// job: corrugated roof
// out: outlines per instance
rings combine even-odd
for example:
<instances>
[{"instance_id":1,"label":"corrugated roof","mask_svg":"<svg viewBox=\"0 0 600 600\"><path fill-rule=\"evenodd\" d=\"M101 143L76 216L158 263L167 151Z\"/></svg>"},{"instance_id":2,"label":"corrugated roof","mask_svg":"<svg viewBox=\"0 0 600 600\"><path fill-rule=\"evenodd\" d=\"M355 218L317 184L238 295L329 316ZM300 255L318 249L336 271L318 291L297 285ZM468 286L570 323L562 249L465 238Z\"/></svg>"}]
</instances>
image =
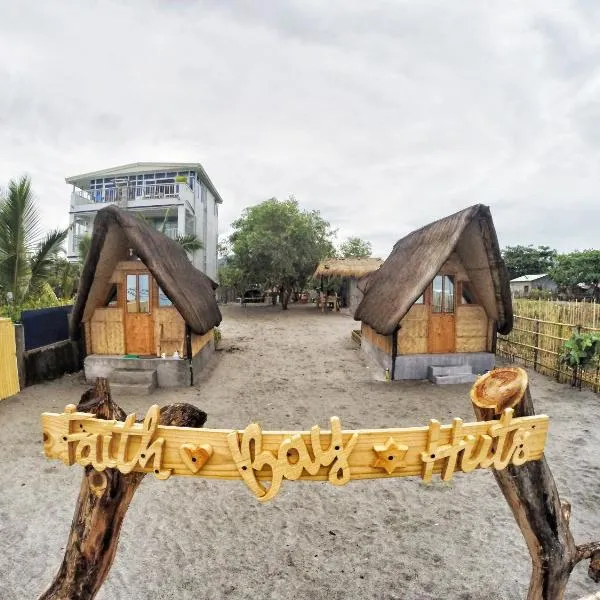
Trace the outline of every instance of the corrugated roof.
<instances>
[{"instance_id":1,"label":"corrugated roof","mask_svg":"<svg viewBox=\"0 0 600 600\"><path fill-rule=\"evenodd\" d=\"M157 171L190 170L196 171L200 175L200 179L204 182L215 197L218 203L223 203L222 199L203 167L200 163L180 163L158 162L136 162L109 168L68 177L65 179L66 183L77 185L81 187L89 184L89 180L107 176L130 175Z\"/></svg>"},{"instance_id":2,"label":"corrugated roof","mask_svg":"<svg viewBox=\"0 0 600 600\"><path fill-rule=\"evenodd\" d=\"M549 274L546 273L542 274L538 274L524 275L517 278L513 279L510 281L511 283L528 282L534 281L548 276L548 275Z\"/></svg>"},{"instance_id":3,"label":"corrugated roof","mask_svg":"<svg viewBox=\"0 0 600 600\"><path fill-rule=\"evenodd\" d=\"M320 262L313 276L316 277L354 277L359 278L375 271L383 264L383 260L379 258L369 257L358 258L356 257L348 258L332 258L326 259Z\"/></svg>"}]
</instances>

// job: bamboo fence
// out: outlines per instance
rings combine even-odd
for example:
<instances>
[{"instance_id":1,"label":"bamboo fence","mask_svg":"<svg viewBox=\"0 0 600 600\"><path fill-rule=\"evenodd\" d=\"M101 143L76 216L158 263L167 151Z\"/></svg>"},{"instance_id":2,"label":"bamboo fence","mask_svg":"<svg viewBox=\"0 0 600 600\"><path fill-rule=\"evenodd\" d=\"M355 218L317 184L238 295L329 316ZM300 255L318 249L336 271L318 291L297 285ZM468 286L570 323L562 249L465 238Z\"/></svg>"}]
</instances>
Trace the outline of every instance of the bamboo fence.
<instances>
[{"instance_id":1,"label":"bamboo fence","mask_svg":"<svg viewBox=\"0 0 600 600\"><path fill-rule=\"evenodd\" d=\"M572 370L560 362L564 342L569 339L574 332L600 332L600 307L597 303L583 302L562 302L542 300L513 299L514 325L512 332L507 336L498 336L497 347L497 355L513 362L517 360L539 372L553 377L559 382L572 382ZM596 392L600 391L600 368L595 368L582 371L580 375L582 385L591 388Z\"/></svg>"}]
</instances>

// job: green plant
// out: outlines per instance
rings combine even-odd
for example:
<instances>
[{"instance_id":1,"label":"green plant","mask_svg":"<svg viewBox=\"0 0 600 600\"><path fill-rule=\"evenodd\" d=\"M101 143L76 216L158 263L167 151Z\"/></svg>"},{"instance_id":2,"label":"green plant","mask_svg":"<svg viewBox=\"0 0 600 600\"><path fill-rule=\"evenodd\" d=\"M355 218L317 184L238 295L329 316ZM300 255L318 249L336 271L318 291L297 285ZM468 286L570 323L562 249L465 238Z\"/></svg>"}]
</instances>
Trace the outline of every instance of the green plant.
<instances>
[{"instance_id":1,"label":"green plant","mask_svg":"<svg viewBox=\"0 0 600 600\"><path fill-rule=\"evenodd\" d=\"M581 386L581 371L590 366L598 366L600 358L600 335L596 333L582 333L578 331L572 334L571 338L564 343L561 356L561 362L570 367L573 371L572 386Z\"/></svg>"},{"instance_id":2,"label":"green plant","mask_svg":"<svg viewBox=\"0 0 600 600\"><path fill-rule=\"evenodd\" d=\"M213 332L215 347L218 346L222 336L220 331L216 326L214 329L213 327Z\"/></svg>"}]
</instances>

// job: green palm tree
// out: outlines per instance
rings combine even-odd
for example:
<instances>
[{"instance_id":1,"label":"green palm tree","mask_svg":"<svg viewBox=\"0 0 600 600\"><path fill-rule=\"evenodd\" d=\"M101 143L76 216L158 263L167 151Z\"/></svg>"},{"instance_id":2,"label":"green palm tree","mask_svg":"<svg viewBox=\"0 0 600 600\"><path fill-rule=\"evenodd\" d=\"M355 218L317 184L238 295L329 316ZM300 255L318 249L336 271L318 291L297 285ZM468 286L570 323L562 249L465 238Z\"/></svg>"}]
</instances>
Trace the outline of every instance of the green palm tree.
<instances>
[{"instance_id":1,"label":"green palm tree","mask_svg":"<svg viewBox=\"0 0 600 600\"><path fill-rule=\"evenodd\" d=\"M31 179L27 176L23 176L18 181L9 180L8 191L0 197L0 288L2 292L0 303L4 301L8 292L12 293L14 303L18 305L28 298L40 292L43 285L50 275L55 257L67 236L68 230L55 229L42 236L40 224L40 216L31 187Z\"/></svg>"}]
</instances>

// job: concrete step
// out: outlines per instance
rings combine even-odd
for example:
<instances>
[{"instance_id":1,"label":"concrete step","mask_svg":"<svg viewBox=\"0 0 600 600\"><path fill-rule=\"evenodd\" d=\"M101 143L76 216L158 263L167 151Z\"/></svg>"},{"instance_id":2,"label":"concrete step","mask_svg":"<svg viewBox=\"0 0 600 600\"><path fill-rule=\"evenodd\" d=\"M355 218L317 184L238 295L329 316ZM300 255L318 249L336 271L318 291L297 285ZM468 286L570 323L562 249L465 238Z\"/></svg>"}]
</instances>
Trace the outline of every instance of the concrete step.
<instances>
[{"instance_id":1,"label":"concrete step","mask_svg":"<svg viewBox=\"0 0 600 600\"><path fill-rule=\"evenodd\" d=\"M458 374L472 373L473 371L471 364L460 364L462 365L446 366L435 366L433 365L428 367L428 377L431 376L460 375Z\"/></svg>"},{"instance_id":2,"label":"concrete step","mask_svg":"<svg viewBox=\"0 0 600 600\"><path fill-rule=\"evenodd\" d=\"M428 378L431 382L439 385L448 384L452 384L471 383L475 381L477 377L473 372L471 365L467 364L462 365L448 366L428 366Z\"/></svg>"},{"instance_id":3,"label":"concrete step","mask_svg":"<svg viewBox=\"0 0 600 600\"><path fill-rule=\"evenodd\" d=\"M156 370L146 369L133 369L119 368L113 370L109 378L111 384L153 384L155 387L157 383L157 374Z\"/></svg>"},{"instance_id":4,"label":"concrete step","mask_svg":"<svg viewBox=\"0 0 600 600\"><path fill-rule=\"evenodd\" d=\"M473 383L477 379L477 375L470 373L462 373L464 374L441 375L435 375L429 378L432 382L439 385L450 384L456 384Z\"/></svg>"},{"instance_id":5,"label":"concrete step","mask_svg":"<svg viewBox=\"0 0 600 600\"><path fill-rule=\"evenodd\" d=\"M116 383L110 382L110 389L111 393L114 397L135 396L144 396L152 394L156 387L155 382L149 383Z\"/></svg>"}]
</instances>

